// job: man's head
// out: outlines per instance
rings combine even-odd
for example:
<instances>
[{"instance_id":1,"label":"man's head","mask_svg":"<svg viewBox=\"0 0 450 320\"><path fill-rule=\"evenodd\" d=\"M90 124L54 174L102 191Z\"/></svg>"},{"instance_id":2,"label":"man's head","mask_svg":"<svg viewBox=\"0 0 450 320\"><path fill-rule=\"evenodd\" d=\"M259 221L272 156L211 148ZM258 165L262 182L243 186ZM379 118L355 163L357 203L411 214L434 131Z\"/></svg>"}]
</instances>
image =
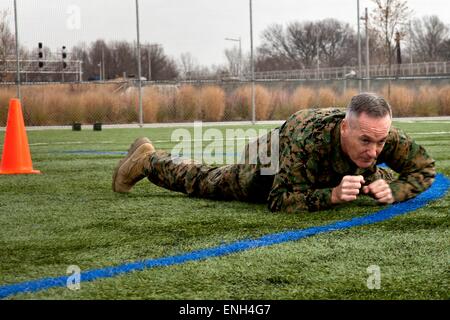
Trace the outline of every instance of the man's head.
<instances>
[{"instance_id":1,"label":"man's head","mask_svg":"<svg viewBox=\"0 0 450 320\"><path fill-rule=\"evenodd\" d=\"M392 120L392 114L391 107L383 98L372 93L363 93L353 97L347 109L346 116L341 125L341 143L343 152L360 168L368 168L374 163L381 152L388 136Z\"/></svg>"}]
</instances>

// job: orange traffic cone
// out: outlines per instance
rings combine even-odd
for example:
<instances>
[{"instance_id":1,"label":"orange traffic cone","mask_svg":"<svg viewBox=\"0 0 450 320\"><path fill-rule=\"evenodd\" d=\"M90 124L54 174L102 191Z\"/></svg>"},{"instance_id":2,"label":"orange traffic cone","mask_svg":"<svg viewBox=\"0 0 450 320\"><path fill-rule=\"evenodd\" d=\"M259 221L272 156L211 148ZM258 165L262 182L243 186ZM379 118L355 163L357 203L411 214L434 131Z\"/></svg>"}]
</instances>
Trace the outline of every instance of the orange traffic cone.
<instances>
[{"instance_id":1,"label":"orange traffic cone","mask_svg":"<svg viewBox=\"0 0 450 320\"><path fill-rule=\"evenodd\" d=\"M37 170L33 170L32 163L27 136L25 128L20 100L16 99L11 99L10 101L7 124L2 157L0 165L0 174L34 174L41 172Z\"/></svg>"}]
</instances>

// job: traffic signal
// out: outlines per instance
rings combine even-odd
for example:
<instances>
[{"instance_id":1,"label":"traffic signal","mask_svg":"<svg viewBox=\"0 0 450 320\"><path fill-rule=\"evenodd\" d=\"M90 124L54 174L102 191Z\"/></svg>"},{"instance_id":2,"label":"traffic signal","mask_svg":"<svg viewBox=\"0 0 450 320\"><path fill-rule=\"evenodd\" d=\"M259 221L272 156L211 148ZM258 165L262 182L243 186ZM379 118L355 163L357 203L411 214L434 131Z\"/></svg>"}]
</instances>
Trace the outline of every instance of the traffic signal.
<instances>
[{"instance_id":1,"label":"traffic signal","mask_svg":"<svg viewBox=\"0 0 450 320\"><path fill-rule=\"evenodd\" d=\"M66 46L63 46L62 49L62 54L63 66L64 70L67 66L67 64L65 60L67 57Z\"/></svg>"},{"instance_id":2,"label":"traffic signal","mask_svg":"<svg viewBox=\"0 0 450 320\"><path fill-rule=\"evenodd\" d=\"M39 63L38 61L39 68L42 68L44 66L44 62L42 61L43 57L43 46L42 42L39 42L38 45L38 55Z\"/></svg>"}]
</instances>

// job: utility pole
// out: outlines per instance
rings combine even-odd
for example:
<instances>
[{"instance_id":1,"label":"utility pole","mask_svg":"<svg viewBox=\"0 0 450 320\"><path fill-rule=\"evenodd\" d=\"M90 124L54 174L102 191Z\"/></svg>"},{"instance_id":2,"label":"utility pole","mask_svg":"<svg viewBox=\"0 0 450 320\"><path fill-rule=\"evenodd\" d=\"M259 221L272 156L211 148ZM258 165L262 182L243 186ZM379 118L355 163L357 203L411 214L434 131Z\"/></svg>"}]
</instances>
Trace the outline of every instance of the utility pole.
<instances>
[{"instance_id":1,"label":"utility pole","mask_svg":"<svg viewBox=\"0 0 450 320\"><path fill-rule=\"evenodd\" d=\"M137 37L137 51L138 73L138 78L139 110L139 126L143 128L143 117L142 96L142 90L141 69L141 55L140 36L139 15L139 0L136 0L136 15Z\"/></svg>"},{"instance_id":2,"label":"utility pole","mask_svg":"<svg viewBox=\"0 0 450 320\"><path fill-rule=\"evenodd\" d=\"M412 22L410 19L409 25L409 29L410 45L410 62L412 65L413 61L413 37L412 26Z\"/></svg>"},{"instance_id":3,"label":"utility pole","mask_svg":"<svg viewBox=\"0 0 450 320\"><path fill-rule=\"evenodd\" d=\"M361 55L361 42L360 23L360 2L361 1L357 0L357 30L358 36L357 34L358 40L358 75L359 81L358 79L359 85L359 91L361 94L362 89L361 72L362 72Z\"/></svg>"},{"instance_id":4,"label":"utility pole","mask_svg":"<svg viewBox=\"0 0 450 320\"><path fill-rule=\"evenodd\" d=\"M316 31L316 47L317 65L317 80L319 80L320 76L320 64L319 47L319 28L317 28Z\"/></svg>"},{"instance_id":5,"label":"utility pole","mask_svg":"<svg viewBox=\"0 0 450 320\"><path fill-rule=\"evenodd\" d=\"M365 16L361 18L361 19L365 21L365 27L366 45L366 77L367 91L370 91L370 60L369 41L369 22L368 9L366 6L365 11Z\"/></svg>"},{"instance_id":6,"label":"utility pole","mask_svg":"<svg viewBox=\"0 0 450 320\"><path fill-rule=\"evenodd\" d=\"M401 46L400 44L401 36L399 31L396 31L395 36L396 46L397 64L397 77L401 76L400 75L400 71L402 62L401 53Z\"/></svg>"},{"instance_id":7,"label":"utility pole","mask_svg":"<svg viewBox=\"0 0 450 320\"><path fill-rule=\"evenodd\" d=\"M410 76L414 75L413 74L413 35L412 26L412 22L410 19L409 24L409 41L410 63Z\"/></svg>"},{"instance_id":8,"label":"utility pole","mask_svg":"<svg viewBox=\"0 0 450 320\"><path fill-rule=\"evenodd\" d=\"M17 93L17 97L20 101L21 99L21 94L20 87L21 81L20 76L20 72L19 51L19 45L18 26L17 5L16 0L14 0L14 9L15 27L16 57L16 75Z\"/></svg>"},{"instance_id":9,"label":"utility pole","mask_svg":"<svg viewBox=\"0 0 450 320\"><path fill-rule=\"evenodd\" d=\"M242 52L241 41L241 37L239 37L239 80L241 80L242 76L242 64L243 66L242 59Z\"/></svg>"},{"instance_id":10,"label":"utility pole","mask_svg":"<svg viewBox=\"0 0 450 320\"><path fill-rule=\"evenodd\" d=\"M82 80L82 73L83 75L82 66L82 61L80 60L78 61L79 71L79 81L81 84Z\"/></svg>"},{"instance_id":11,"label":"utility pole","mask_svg":"<svg viewBox=\"0 0 450 320\"><path fill-rule=\"evenodd\" d=\"M104 44L102 44L102 80L105 81L105 61L104 48Z\"/></svg>"},{"instance_id":12,"label":"utility pole","mask_svg":"<svg viewBox=\"0 0 450 320\"><path fill-rule=\"evenodd\" d=\"M251 46L250 51L251 57L250 55L251 65L251 81L252 85L251 89L252 99L252 124L254 125L256 122L255 101L255 73L254 66L253 45L253 27L252 6L252 0L249 0L250 18L250 42Z\"/></svg>"},{"instance_id":13,"label":"utility pole","mask_svg":"<svg viewBox=\"0 0 450 320\"><path fill-rule=\"evenodd\" d=\"M148 81L151 81L152 78L151 73L151 65L150 48L150 44L147 48L147 53L148 69Z\"/></svg>"}]
</instances>

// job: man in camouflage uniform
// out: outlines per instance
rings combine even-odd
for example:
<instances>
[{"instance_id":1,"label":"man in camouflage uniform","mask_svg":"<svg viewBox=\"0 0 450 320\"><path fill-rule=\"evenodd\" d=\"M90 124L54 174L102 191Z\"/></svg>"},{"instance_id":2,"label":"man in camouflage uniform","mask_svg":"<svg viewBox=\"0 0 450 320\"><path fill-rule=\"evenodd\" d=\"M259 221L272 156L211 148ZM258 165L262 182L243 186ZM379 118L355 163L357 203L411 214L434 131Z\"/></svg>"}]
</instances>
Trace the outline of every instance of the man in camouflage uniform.
<instances>
[{"instance_id":1,"label":"man in camouflage uniform","mask_svg":"<svg viewBox=\"0 0 450 320\"><path fill-rule=\"evenodd\" d=\"M424 149L403 132L391 126L391 108L384 99L374 94L365 93L353 97L345 113L337 109L317 109L301 110L294 114L279 128L275 129L279 144L279 169L274 175L262 175L263 166L260 161L251 162L249 158L249 145L246 146L246 163L214 167L198 163L187 159L180 161L164 151L156 151L147 138L137 139L130 148L127 157L120 161L113 173L113 191L118 192L128 192L136 182L146 177L156 185L193 196L215 199L267 202L271 211L301 212L305 210L314 211L329 208L335 205L355 200L360 193L369 195L381 204L388 204L407 200L426 190L434 182L435 173L434 160L430 158ZM376 166L383 162L399 174L396 178L392 170ZM271 134L255 143L261 143L265 139L270 147Z\"/></svg>"}]
</instances>

